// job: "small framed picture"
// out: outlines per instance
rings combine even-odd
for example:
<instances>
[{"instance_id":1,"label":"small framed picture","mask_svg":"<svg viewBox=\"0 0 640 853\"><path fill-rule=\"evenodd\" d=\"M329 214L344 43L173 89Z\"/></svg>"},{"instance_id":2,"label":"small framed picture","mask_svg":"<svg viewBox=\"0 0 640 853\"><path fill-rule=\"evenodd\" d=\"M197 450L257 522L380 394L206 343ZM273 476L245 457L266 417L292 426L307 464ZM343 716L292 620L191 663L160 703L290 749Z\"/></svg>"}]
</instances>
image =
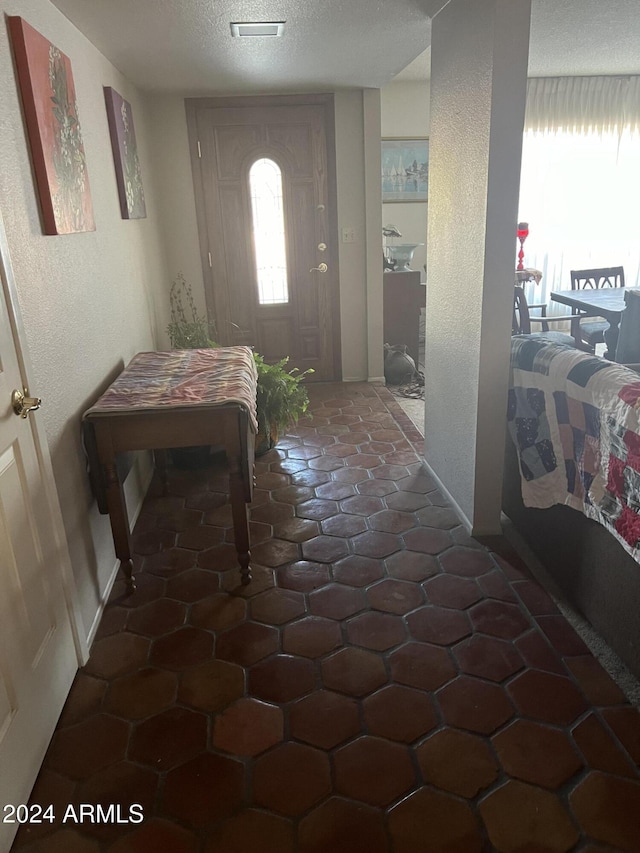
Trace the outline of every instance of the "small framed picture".
<instances>
[{"instance_id":1,"label":"small framed picture","mask_svg":"<svg viewBox=\"0 0 640 853\"><path fill-rule=\"evenodd\" d=\"M426 202L428 195L429 143L428 138L383 138L381 156L382 174L382 203L397 202Z\"/></svg>"}]
</instances>

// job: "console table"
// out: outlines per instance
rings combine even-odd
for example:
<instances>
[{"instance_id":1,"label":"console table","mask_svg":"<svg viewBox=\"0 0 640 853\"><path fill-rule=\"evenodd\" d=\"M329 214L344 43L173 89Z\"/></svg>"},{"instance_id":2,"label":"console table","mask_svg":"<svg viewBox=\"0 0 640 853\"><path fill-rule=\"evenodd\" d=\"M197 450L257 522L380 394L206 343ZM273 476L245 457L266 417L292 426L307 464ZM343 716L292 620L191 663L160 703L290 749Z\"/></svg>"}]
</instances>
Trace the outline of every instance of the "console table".
<instances>
[{"instance_id":1,"label":"console table","mask_svg":"<svg viewBox=\"0 0 640 853\"><path fill-rule=\"evenodd\" d=\"M135 591L129 521L116 456L128 451L153 450L208 444L220 445L225 449L229 463L230 493L235 540L242 584L248 584L251 579L247 505L252 499L255 434L257 430L255 407L257 374L251 350L247 347L222 348L139 353L91 408L83 416L85 431L90 431L95 452L93 463L100 466L116 554L126 579L128 592Z\"/></svg>"}]
</instances>

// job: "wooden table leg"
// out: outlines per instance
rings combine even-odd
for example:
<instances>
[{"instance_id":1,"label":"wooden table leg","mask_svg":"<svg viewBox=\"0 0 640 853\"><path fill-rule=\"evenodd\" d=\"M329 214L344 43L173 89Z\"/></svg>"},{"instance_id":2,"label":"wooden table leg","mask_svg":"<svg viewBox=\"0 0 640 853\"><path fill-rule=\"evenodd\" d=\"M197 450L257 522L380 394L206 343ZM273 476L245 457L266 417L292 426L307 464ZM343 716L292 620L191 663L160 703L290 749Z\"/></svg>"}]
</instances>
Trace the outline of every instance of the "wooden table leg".
<instances>
[{"instance_id":1,"label":"wooden table leg","mask_svg":"<svg viewBox=\"0 0 640 853\"><path fill-rule=\"evenodd\" d=\"M609 325L604 332L604 338L607 349L604 355L608 360L614 361L618 342L620 317L619 316L615 318L608 318Z\"/></svg>"},{"instance_id":2,"label":"wooden table leg","mask_svg":"<svg viewBox=\"0 0 640 853\"><path fill-rule=\"evenodd\" d=\"M230 458L230 496L234 529L234 537L240 569L241 584L246 585L250 584L251 578L249 532L247 509L245 498L243 479L237 459Z\"/></svg>"},{"instance_id":3,"label":"wooden table leg","mask_svg":"<svg viewBox=\"0 0 640 853\"><path fill-rule=\"evenodd\" d=\"M107 489L107 502L116 555L120 561L120 567L124 574L127 587L127 595L132 594L136 588L133 570L132 550L129 523L122 485L118 476L117 468L115 463L105 465L105 478Z\"/></svg>"}]
</instances>

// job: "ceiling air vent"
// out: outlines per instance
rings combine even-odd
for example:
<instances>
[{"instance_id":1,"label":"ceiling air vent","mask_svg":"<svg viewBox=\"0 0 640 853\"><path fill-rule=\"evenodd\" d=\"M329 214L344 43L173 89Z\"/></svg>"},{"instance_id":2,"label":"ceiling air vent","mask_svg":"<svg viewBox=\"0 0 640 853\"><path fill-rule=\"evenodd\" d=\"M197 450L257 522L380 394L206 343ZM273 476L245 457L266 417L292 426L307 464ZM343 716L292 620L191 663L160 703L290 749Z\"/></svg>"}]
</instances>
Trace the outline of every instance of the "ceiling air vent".
<instances>
[{"instance_id":1,"label":"ceiling air vent","mask_svg":"<svg viewBox=\"0 0 640 853\"><path fill-rule=\"evenodd\" d=\"M233 37L278 37L283 35L285 21L279 22L258 22L236 23L231 23L231 32Z\"/></svg>"}]
</instances>

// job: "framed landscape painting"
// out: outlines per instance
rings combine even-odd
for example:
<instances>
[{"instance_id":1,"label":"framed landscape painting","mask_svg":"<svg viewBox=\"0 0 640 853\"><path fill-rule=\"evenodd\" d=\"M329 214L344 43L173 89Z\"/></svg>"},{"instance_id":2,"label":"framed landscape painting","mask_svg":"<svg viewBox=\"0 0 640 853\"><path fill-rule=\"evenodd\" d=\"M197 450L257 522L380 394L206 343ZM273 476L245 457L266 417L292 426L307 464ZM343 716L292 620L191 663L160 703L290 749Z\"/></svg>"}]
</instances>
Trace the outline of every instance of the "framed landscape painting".
<instances>
[{"instance_id":1,"label":"framed landscape painting","mask_svg":"<svg viewBox=\"0 0 640 853\"><path fill-rule=\"evenodd\" d=\"M67 234L95 230L90 188L71 65L68 57L19 16L9 16L8 20L22 101L42 215L44 233L50 235Z\"/></svg>"},{"instance_id":2,"label":"framed landscape painting","mask_svg":"<svg viewBox=\"0 0 640 853\"><path fill-rule=\"evenodd\" d=\"M140 166L137 148L131 105L111 87L104 87L104 93L120 203L121 215L124 219L146 218L146 206Z\"/></svg>"},{"instance_id":3,"label":"framed landscape painting","mask_svg":"<svg viewBox=\"0 0 640 853\"><path fill-rule=\"evenodd\" d=\"M381 160L382 164L382 203L397 202L427 202L428 192L429 146L428 138L384 138L382 142Z\"/></svg>"}]
</instances>

